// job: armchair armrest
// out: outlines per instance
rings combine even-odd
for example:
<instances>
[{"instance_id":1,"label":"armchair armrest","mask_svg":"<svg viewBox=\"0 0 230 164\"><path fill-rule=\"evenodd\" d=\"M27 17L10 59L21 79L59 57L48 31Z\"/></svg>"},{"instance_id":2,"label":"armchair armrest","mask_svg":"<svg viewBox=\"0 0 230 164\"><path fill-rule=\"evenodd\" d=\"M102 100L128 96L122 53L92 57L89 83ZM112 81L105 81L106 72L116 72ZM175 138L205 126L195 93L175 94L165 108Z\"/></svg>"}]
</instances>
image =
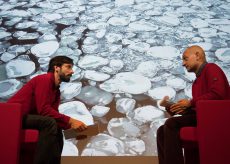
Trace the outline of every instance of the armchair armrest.
<instances>
[{"instance_id":1,"label":"armchair armrest","mask_svg":"<svg viewBox=\"0 0 230 164\"><path fill-rule=\"evenodd\" d=\"M0 138L0 159L1 163L18 163L19 159L20 142L21 128L21 121L22 117L21 106L20 104L12 103L0 103L0 129L1 133Z\"/></svg>"}]
</instances>

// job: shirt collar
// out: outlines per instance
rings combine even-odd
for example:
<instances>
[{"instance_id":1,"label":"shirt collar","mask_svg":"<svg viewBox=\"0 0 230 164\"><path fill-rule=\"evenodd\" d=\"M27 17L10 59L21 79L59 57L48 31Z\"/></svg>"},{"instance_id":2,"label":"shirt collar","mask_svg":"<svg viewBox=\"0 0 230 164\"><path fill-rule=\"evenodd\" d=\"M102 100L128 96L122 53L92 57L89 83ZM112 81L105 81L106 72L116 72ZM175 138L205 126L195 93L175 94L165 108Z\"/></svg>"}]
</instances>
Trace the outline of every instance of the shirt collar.
<instances>
[{"instance_id":1,"label":"shirt collar","mask_svg":"<svg viewBox=\"0 0 230 164\"><path fill-rule=\"evenodd\" d=\"M207 63L208 62L204 62L200 67L196 75L196 77L199 77L202 71Z\"/></svg>"}]
</instances>

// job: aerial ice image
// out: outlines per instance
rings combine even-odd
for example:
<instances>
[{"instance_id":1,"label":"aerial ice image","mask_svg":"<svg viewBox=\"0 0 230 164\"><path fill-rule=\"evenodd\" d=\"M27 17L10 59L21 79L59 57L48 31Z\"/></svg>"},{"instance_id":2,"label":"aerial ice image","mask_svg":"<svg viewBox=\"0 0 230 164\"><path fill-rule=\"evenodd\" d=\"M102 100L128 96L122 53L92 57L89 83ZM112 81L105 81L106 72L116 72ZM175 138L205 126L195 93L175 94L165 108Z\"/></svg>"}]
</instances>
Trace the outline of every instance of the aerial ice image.
<instances>
[{"instance_id":1,"label":"aerial ice image","mask_svg":"<svg viewBox=\"0 0 230 164\"><path fill-rule=\"evenodd\" d=\"M60 86L61 98L59 112L82 121L87 125L98 124L98 134L81 139L71 138L64 138L64 147L61 156L157 156L156 133L158 127L163 124L170 115L159 105L159 101L167 94L172 102L184 98L191 98L191 86L196 77L194 73L189 73L182 65L182 55L187 46L198 45L204 49L208 62L217 64L222 68L230 83L230 0L121 0L0 0L0 102L5 102L33 77L47 72L50 59L56 56L63 55L73 58L74 64L73 68L74 72L69 83L62 82Z\"/></svg>"}]
</instances>

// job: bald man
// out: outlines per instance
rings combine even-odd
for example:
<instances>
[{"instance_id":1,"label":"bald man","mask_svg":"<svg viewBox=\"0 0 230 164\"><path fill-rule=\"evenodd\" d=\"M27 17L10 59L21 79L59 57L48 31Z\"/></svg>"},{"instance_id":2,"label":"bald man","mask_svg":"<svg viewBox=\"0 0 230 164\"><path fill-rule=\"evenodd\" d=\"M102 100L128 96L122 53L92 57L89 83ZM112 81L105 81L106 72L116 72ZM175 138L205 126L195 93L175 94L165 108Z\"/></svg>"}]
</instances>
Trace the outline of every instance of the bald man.
<instances>
[{"instance_id":1,"label":"bald man","mask_svg":"<svg viewBox=\"0 0 230 164\"><path fill-rule=\"evenodd\" d=\"M180 142L179 132L182 127L189 126L196 126L196 102L200 100L216 100L229 99L228 91L229 85L228 81L224 73L219 66L213 63L207 63L204 51L201 47L197 46L191 46L186 49L183 54L183 65L187 70L189 72L194 72L196 75L196 79L192 86L192 96L193 96L191 100L185 99L180 100L173 105L167 106L167 109L170 113L182 115L177 117L172 117L166 120L165 124L160 127L157 131L157 144L158 152L159 164L184 164L184 162L182 150L182 146ZM164 104L164 102L168 97L166 96L161 104Z\"/></svg>"}]
</instances>

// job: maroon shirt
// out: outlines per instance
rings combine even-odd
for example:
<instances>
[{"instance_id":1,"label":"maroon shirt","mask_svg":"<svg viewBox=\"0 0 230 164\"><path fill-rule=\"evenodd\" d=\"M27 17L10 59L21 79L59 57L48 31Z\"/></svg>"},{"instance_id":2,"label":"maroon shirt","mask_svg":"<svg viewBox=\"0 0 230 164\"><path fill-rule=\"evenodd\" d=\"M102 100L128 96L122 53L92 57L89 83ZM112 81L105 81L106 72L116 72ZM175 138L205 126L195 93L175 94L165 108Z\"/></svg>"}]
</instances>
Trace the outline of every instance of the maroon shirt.
<instances>
[{"instance_id":1,"label":"maroon shirt","mask_svg":"<svg viewBox=\"0 0 230 164\"><path fill-rule=\"evenodd\" d=\"M230 99L229 96L230 96L228 92L229 92L229 84L227 79L224 73L221 69L220 67L213 63L208 63L204 65L203 66L198 73L197 77L192 86L192 95L193 97L191 101L192 106L195 107L196 102L200 100L219 100Z\"/></svg>"},{"instance_id":2,"label":"maroon shirt","mask_svg":"<svg viewBox=\"0 0 230 164\"><path fill-rule=\"evenodd\" d=\"M58 107L60 103L60 92L59 88L55 87L54 74L52 73L46 73L48 74L39 75L33 78L27 83L13 96L7 101L10 103L18 103L22 104L23 115L30 114L38 114L44 116L48 116L54 118L57 122L60 127L64 129L70 128L69 127L69 121L70 117L62 114L58 112Z\"/></svg>"}]
</instances>

